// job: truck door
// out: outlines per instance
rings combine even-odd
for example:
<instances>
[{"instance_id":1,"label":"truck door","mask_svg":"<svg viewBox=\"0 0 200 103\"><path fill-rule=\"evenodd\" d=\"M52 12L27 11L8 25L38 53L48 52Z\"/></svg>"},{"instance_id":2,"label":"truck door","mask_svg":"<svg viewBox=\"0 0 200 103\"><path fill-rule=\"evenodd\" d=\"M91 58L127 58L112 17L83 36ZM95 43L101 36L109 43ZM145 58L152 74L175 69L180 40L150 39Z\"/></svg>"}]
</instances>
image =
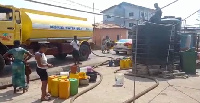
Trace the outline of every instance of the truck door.
<instances>
[{"instance_id":1,"label":"truck door","mask_svg":"<svg viewBox=\"0 0 200 103\"><path fill-rule=\"evenodd\" d=\"M0 6L0 42L4 44L5 45L13 45L14 37L15 26L14 23L15 25L14 21L15 22L13 18L13 15L14 13L11 7L6 7Z\"/></svg>"},{"instance_id":2,"label":"truck door","mask_svg":"<svg viewBox=\"0 0 200 103\"><path fill-rule=\"evenodd\" d=\"M21 31L22 31L21 28L21 18L19 10L16 10L15 13L15 25L16 23L15 28L15 32L14 39L16 40L20 40L21 41L22 40Z\"/></svg>"}]
</instances>

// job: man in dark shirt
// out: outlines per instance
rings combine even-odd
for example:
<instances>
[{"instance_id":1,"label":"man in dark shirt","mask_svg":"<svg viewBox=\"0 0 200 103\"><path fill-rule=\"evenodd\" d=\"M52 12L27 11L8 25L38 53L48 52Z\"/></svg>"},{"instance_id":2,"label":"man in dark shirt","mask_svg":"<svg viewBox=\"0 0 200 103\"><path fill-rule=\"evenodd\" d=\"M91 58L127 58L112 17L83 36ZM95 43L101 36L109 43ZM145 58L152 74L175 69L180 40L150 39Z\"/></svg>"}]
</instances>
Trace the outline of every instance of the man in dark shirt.
<instances>
[{"instance_id":1,"label":"man in dark shirt","mask_svg":"<svg viewBox=\"0 0 200 103\"><path fill-rule=\"evenodd\" d=\"M161 9L158 5L158 3L155 3L154 6L156 9L156 11L154 15L150 18L150 22L155 23L159 23L161 20L162 13Z\"/></svg>"}]
</instances>

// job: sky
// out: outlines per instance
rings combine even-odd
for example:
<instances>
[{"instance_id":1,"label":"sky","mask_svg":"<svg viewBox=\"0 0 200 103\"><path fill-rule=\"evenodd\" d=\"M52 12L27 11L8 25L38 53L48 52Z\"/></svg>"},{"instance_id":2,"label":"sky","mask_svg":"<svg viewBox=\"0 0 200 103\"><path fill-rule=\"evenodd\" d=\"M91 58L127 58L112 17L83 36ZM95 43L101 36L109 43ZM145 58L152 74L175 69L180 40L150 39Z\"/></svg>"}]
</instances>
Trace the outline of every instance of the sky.
<instances>
[{"instance_id":1,"label":"sky","mask_svg":"<svg viewBox=\"0 0 200 103\"><path fill-rule=\"evenodd\" d=\"M126 2L145 7L154 9L154 3L158 3L160 7L162 7L176 0L37 0L35 1L40 1L52 4L80 10L88 11L92 12L93 11L92 7L94 2L94 8L99 10L94 10L96 11L94 12L99 13L101 12L100 10L104 10L114 5L117 5L121 3L122 2ZM75 16L87 18L89 22L94 23L94 15L92 14L83 13L75 11L64 9L53 7L48 6L34 3L29 2L22 0L0 0L0 4L5 5L12 5L19 8L25 8L43 11L57 13L62 14ZM179 0L179 1L163 9L163 16L173 16L185 18L196 11L200 9L200 0ZM191 17L186 21L187 25L195 25L200 24L200 17L199 17L198 17L198 13L197 13ZM103 21L103 16L97 16L96 14L95 18L95 22L99 22ZM88 6L92 8L90 8L83 6L84 5ZM198 18L199 18L199 21L198 22ZM74 1L72 2L69 1ZM81 5L78 4L83 4Z\"/></svg>"}]
</instances>

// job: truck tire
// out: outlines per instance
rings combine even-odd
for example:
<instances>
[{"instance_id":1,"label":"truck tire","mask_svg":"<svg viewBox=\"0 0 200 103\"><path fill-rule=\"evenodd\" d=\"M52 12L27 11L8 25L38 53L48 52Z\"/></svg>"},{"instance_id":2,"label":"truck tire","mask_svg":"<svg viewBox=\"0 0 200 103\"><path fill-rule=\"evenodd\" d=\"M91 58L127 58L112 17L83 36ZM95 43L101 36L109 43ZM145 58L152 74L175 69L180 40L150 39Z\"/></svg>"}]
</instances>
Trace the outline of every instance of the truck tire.
<instances>
[{"instance_id":1,"label":"truck tire","mask_svg":"<svg viewBox=\"0 0 200 103\"><path fill-rule=\"evenodd\" d=\"M3 70L5 66L5 62L3 57L0 53L0 74L3 73Z\"/></svg>"},{"instance_id":2,"label":"truck tire","mask_svg":"<svg viewBox=\"0 0 200 103\"><path fill-rule=\"evenodd\" d=\"M56 55L52 55L57 59L58 59L62 60L66 58L67 54L58 54Z\"/></svg>"},{"instance_id":3,"label":"truck tire","mask_svg":"<svg viewBox=\"0 0 200 103\"><path fill-rule=\"evenodd\" d=\"M84 44L82 45L81 46L79 52L80 50L80 60L83 61L87 60L89 56L90 52L90 47L88 45Z\"/></svg>"}]
</instances>

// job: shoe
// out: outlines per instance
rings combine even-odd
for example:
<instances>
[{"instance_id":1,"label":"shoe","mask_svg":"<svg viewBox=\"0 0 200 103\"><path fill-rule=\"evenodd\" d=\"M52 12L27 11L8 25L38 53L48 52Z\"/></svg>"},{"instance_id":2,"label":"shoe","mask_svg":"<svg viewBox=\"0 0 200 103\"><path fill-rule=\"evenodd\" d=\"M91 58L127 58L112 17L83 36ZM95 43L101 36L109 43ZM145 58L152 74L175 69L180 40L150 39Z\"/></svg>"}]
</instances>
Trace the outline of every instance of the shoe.
<instances>
[{"instance_id":1,"label":"shoe","mask_svg":"<svg viewBox=\"0 0 200 103\"><path fill-rule=\"evenodd\" d=\"M47 101L51 100L51 98L46 96L43 98L41 98L41 101Z\"/></svg>"},{"instance_id":2,"label":"shoe","mask_svg":"<svg viewBox=\"0 0 200 103\"><path fill-rule=\"evenodd\" d=\"M46 94L47 97L51 97L51 94L49 93Z\"/></svg>"}]
</instances>

